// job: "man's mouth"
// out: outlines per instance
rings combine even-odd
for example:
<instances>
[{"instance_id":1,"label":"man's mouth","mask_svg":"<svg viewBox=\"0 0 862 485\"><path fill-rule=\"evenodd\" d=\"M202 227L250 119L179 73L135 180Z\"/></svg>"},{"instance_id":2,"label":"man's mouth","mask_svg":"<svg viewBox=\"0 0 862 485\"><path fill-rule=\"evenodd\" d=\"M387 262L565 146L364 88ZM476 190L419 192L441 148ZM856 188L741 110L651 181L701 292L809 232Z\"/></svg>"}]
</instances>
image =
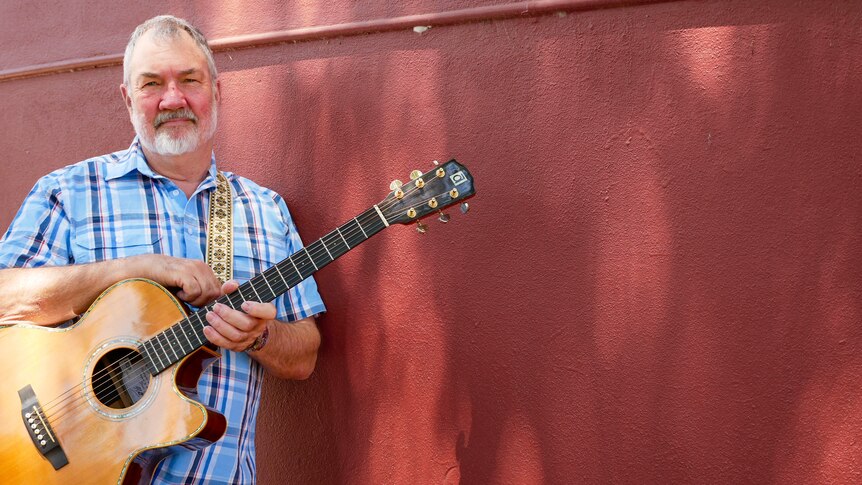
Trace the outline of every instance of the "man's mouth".
<instances>
[{"instance_id":1,"label":"man's mouth","mask_svg":"<svg viewBox=\"0 0 862 485\"><path fill-rule=\"evenodd\" d=\"M179 110L177 111L170 111L161 113L156 116L153 123L155 128L157 129L163 125L166 124L170 125L181 124L185 122L190 122L196 125L197 119L193 113L189 110Z\"/></svg>"}]
</instances>

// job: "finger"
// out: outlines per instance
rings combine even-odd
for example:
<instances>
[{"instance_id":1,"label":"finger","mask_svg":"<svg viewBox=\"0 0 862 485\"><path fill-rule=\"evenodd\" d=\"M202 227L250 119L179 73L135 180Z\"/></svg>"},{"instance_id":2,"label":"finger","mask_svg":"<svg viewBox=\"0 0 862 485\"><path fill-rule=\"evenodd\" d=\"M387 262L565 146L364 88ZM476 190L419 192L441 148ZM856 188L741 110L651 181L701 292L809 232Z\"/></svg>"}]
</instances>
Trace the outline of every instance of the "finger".
<instances>
[{"instance_id":1,"label":"finger","mask_svg":"<svg viewBox=\"0 0 862 485\"><path fill-rule=\"evenodd\" d=\"M242 310L247 314L258 319L267 320L272 320L276 318L277 310L273 303L263 303L250 301L246 301L241 306Z\"/></svg>"},{"instance_id":2,"label":"finger","mask_svg":"<svg viewBox=\"0 0 862 485\"><path fill-rule=\"evenodd\" d=\"M220 334L232 342L237 342L249 339L249 330L243 327L254 327L246 322L237 322L238 319L233 314L242 314L230 309L221 304L215 304L213 311L207 313L206 318L207 322Z\"/></svg>"},{"instance_id":3,"label":"finger","mask_svg":"<svg viewBox=\"0 0 862 485\"><path fill-rule=\"evenodd\" d=\"M228 339L217 331L213 326L204 326L203 332L208 341L221 348L233 350L239 352L243 351L250 345L253 340L250 339L246 342L235 342Z\"/></svg>"},{"instance_id":4,"label":"finger","mask_svg":"<svg viewBox=\"0 0 862 485\"><path fill-rule=\"evenodd\" d=\"M198 276L203 288L202 292L208 303L209 302L221 296L221 282L213 273L209 272Z\"/></svg>"},{"instance_id":5,"label":"finger","mask_svg":"<svg viewBox=\"0 0 862 485\"><path fill-rule=\"evenodd\" d=\"M182 289L177 294L181 299L195 306L200 306L198 299L199 300L201 293L200 285L194 277L191 277L180 280L179 285Z\"/></svg>"},{"instance_id":6,"label":"finger","mask_svg":"<svg viewBox=\"0 0 862 485\"><path fill-rule=\"evenodd\" d=\"M231 279L223 284L221 288L222 294L226 294L231 293L236 290L239 286L239 282L233 279Z\"/></svg>"},{"instance_id":7,"label":"finger","mask_svg":"<svg viewBox=\"0 0 862 485\"><path fill-rule=\"evenodd\" d=\"M198 307L203 306L215 299L219 294L217 290L214 291L209 282L198 277L196 277L197 286L200 288L198 294L195 298L193 304Z\"/></svg>"},{"instance_id":8,"label":"finger","mask_svg":"<svg viewBox=\"0 0 862 485\"><path fill-rule=\"evenodd\" d=\"M196 260L187 260L189 264L183 269L188 274L191 279L194 279L199 288L199 292L196 296L196 302L199 306L208 303L221 295L220 289L221 283L216 276L211 268L205 262Z\"/></svg>"},{"instance_id":9,"label":"finger","mask_svg":"<svg viewBox=\"0 0 862 485\"><path fill-rule=\"evenodd\" d=\"M213 308L217 315L225 322L243 332L255 335L261 331L266 324L266 320L261 319L238 310L237 311L226 305L218 304Z\"/></svg>"}]
</instances>

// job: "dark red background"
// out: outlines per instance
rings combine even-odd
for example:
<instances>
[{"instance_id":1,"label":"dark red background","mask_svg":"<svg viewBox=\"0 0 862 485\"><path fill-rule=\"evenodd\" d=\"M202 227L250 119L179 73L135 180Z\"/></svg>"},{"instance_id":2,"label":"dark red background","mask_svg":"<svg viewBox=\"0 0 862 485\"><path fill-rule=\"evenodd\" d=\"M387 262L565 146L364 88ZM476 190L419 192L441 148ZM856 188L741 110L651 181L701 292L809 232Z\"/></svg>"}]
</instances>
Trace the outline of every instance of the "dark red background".
<instances>
[{"instance_id":1,"label":"dark red background","mask_svg":"<svg viewBox=\"0 0 862 485\"><path fill-rule=\"evenodd\" d=\"M320 273L317 279L330 312L320 322L324 337L318 369L308 382L268 381L259 429L261 483L631 483L858 483L862 480L860 278L862 274L862 171L859 166L862 111L862 4L852 1L715 1L662 3L435 26L421 34L407 29L217 53L224 98L216 150L225 167L277 189L287 200L308 243L387 195L390 180L455 156L474 173L478 193L466 217L454 210L448 226L434 222L425 237L406 227L393 227ZM134 25L155 14L169 12L193 20L213 40L240 35L448 11L505 3L419 0L407 2L162 2L125 6L97 1L0 5L0 70L121 52ZM53 168L127 146L133 134L118 91L122 70L117 66L0 82L0 225L5 229L35 179Z\"/></svg>"}]
</instances>

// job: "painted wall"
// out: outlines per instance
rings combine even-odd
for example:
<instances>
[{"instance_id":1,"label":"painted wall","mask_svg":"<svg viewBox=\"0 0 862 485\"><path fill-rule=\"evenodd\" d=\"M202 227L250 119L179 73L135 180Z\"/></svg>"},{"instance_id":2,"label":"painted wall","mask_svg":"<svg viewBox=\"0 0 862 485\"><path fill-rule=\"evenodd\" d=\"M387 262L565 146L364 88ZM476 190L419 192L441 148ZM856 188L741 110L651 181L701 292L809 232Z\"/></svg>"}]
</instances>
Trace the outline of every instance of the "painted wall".
<instances>
[{"instance_id":1,"label":"painted wall","mask_svg":"<svg viewBox=\"0 0 862 485\"><path fill-rule=\"evenodd\" d=\"M324 340L317 371L307 382L268 381L259 430L261 483L760 483L859 483L862 479L862 325L862 168L862 4L853 1L755 2L714 0L595 9L433 27L420 35L410 29L219 52L224 97L217 151L225 167L278 189L288 202L308 243L387 195L389 181L453 156L471 168L478 190L470 212L445 226L432 220L424 237L407 227L389 229L320 273L317 280L330 311L320 322ZM166 2L116 7L113 1L0 4L0 70L120 52L134 25L157 13L172 12L199 24L211 39L503 4L491 1L323 2ZM4 229L36 177L58 166L127 146L133 135L118 92L121 70L117 66L0 82L0 224Z\"/></svg>"}]
</instances>

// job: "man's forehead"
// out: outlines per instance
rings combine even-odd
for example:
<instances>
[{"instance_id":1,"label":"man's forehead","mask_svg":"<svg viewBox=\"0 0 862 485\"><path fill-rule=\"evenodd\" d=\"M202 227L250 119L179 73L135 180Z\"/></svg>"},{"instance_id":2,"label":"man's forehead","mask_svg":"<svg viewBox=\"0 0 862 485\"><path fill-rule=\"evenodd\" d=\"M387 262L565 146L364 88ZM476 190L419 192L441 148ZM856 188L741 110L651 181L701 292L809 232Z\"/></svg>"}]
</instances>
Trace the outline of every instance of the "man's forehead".
<instances>
[{"instance_id":1,"label":"man's forehead","mask_svg":"<svg viewBox=\"0 0 862 485\"><path fill-rule=\"evenodd\" d=\"M131 71L134 76L138 76L143 73L154 74L161 68L168 67L186 74L196 71L205 71L207 64L206 57L201 49L187 32L181 31L169 36L157 35L151 30L142 35L136 44L130 60Z\"/></svg>"},{"instance_id":2,"label":"man's forehead","mask_svg":"<svg viewBox=\"0 0 862 485\"><path fill-rule=\"evenodd\" d=\"M177 71L176 74L180 76L185 76L197 74L201 74L205 73L205 70L197 68L189 68ZM161 73L147 71L143 71L136 74L137 78L154 78L161 77Z\"/></svg>"}]
</instances>

